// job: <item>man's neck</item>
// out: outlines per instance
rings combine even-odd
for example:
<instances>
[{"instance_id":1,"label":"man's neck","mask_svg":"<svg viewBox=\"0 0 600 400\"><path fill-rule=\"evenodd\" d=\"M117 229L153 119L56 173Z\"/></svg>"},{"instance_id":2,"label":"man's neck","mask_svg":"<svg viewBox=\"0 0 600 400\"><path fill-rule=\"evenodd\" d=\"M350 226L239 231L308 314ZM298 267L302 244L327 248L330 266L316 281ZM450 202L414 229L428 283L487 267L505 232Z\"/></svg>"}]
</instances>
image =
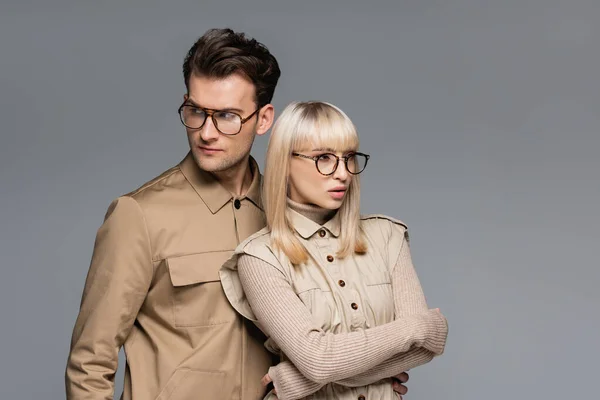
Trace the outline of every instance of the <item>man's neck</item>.
<instances>
[{"instance_id":1,"label":"man's neck","mask_svg":"<svg viewBox=\"0 0 600 400\"><path fill-rule=\"evenodd\" d=\"M247 159L241 161L238 165L232 167L224 171L214 172L213 174L223 187L235 196L239 196L240 197L246 194L251 185L253 178L249 157L245 158Z\"/></svg>"}]
</instances>

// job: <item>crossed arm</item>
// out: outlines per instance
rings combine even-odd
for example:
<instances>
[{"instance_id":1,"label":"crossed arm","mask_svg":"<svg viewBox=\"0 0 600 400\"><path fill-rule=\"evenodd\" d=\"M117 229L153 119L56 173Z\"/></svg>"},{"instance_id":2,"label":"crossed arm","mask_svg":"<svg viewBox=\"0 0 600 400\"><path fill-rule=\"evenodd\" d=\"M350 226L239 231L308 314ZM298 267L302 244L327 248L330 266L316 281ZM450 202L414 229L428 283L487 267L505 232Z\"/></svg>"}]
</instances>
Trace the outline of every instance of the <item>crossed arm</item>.
<instances>
[{"instance_id":1,"label":"crossed arm","mask_svg":"<svg viewBox=\"0 0 600 400\"><path fill-rule=\"evenodd\" d=\"M363 386L379 381L428 362L443 351L447 334L447 325L444 317L436 310L428 310L422 290L411 260L408 242L404 239L392 272L392 282L396 320L392 322L365 330L341 334L326 333L315 324L309 311L300 300L283 274L271 264L250 255L242 255L238 262L240 278L250 304L266 333L271 336L291 361L280 363L268 371L281 400L301 398L315 392L328 383L334 382L347 386Z\"/></svg>"}]
</instances>

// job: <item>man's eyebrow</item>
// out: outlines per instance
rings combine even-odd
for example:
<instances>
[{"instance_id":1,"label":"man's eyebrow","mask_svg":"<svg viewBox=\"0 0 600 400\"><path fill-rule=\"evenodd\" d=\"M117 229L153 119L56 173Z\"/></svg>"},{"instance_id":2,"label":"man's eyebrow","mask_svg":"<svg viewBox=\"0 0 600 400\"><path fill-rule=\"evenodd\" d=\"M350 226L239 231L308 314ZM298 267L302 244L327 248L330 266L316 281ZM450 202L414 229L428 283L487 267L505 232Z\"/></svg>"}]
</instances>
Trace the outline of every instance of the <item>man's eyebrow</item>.
<instances>
[{"instance_id":1,"label":"man's eyebrow","mask_svg":"<svg viewBox=\"0 0 600 400\"><path fill-rule=\"evenodd\" d=\"M235 112L241 114L245 111L238 108L232 107L228 107L226 108L219 109L216 111L220 111ZM188 98L185 103L193 106L199 108L204 108L208 110L214 110L216 109L206 108L201 106L193 100L189 98Z\"/></svg>"},{"instance_id":2,"label":"man's eyebrow","mask_svg":"<svg viewBox=\"0 0 600 400\"><path fill-rule=\"evenodd\" d=\"M244 112L245 111L238 108L233 107L229 107L227 108L219 109L219 111L223 111L234 112L239 114L243 114Z\"/></svg>"},{"instance_id":3,"label":"man's eyebrow","mask_svg":"<svg viewBox=\"0 0 600 400\"><path fill-rule=\"evenodd\" d=\"M189 105L196 106L194 107L203 108L200 105L193 100L189 98L185 101L185 103L183 104Z\"/></svg>"}]
</instances>

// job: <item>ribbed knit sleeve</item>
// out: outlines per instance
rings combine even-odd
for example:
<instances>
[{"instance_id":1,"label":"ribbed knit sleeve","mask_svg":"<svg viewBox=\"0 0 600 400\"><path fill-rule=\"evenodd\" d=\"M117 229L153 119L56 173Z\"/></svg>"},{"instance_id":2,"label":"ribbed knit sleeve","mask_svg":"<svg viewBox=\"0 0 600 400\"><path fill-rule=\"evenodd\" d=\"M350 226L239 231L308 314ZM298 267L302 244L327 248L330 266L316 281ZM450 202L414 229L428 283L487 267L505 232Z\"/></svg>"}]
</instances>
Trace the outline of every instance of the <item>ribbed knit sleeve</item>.
<instances>
[{"instance_id":1,"label":"ribbed knit sleeve","mask_svg":"<svg viewBox=\"0 0 600 400\"><path fill-rule=\"evenodd\" d=\"M402 318L370 329L340 334L326 333L314 322L309 311L298 297L283 274L271 264L252 256L245 254L240 256L238 263L240 279L251 307L267 334L275 341L290 360L304 376L315 383L324 384L355 376L375 367L395 355L407 352L412 347L422 347L436 354L440 354L444 348L447 332L446 320L438 311L429 310Z\"/></svg>"}]
</instances>

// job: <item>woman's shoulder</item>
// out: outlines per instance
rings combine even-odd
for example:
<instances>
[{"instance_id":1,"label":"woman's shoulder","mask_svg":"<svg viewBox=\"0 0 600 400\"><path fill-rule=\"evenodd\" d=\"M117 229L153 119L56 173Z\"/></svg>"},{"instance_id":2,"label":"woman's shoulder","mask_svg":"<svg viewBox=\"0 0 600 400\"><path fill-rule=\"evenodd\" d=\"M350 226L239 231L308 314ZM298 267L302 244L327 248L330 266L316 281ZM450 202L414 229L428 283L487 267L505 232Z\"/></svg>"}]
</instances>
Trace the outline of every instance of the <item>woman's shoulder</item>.
<instances>
[{"instance_id":1,"label":"woman's shoulder","mask_svg":"<svg viewBox=\"0 0 600 400\"><path fill-rule=\"evenodd\" d=\"M279 270L282 270L282 264L276 255L278 252L274 251L271 245L271 233L270 228L266 227L250 236L238 245L234 252L234 256L239 257L246 255L259 259L273 266Z\"/></svg>"},{"instance_id":2,"label":"woman's shoulder","mask_svg":"<svg viewBox=\"0 0 600 400\"><path fill-rule=\"evenodd\" d=\"M271 230L267 227L262 228L262 229L251 235L239 244L236 250L237 251L243 252L244 249L250 249L255 248L268 247L270 240L270 236Z\"/></svg>"},{"instance_id":3,"label":"woman's shoulder","mask_svg":"<svg viewBox=\"0 0 600 400\"><path fill-rule=\"evenodd\" d=\"M397 226L405 230L408 229L407 225L402 221L393 217L381 214L367 214L365 215L361 215L361 221L364 228L373 228L385 226Z\"/></svg>"},{"instance_id":4,"label":"woman's shoulder","mask_svg":"<svg viewBox=\"0 0 600 400\"><path fill-rule=\"evenodd\" d=\"M408 236L408 226L402 221L393 217L381 214L368 214L366 215L361 215L361 224L363 231L368 237L380 239L386 241L395 236L406 237Z\"/></svg>"}]
</instances>

